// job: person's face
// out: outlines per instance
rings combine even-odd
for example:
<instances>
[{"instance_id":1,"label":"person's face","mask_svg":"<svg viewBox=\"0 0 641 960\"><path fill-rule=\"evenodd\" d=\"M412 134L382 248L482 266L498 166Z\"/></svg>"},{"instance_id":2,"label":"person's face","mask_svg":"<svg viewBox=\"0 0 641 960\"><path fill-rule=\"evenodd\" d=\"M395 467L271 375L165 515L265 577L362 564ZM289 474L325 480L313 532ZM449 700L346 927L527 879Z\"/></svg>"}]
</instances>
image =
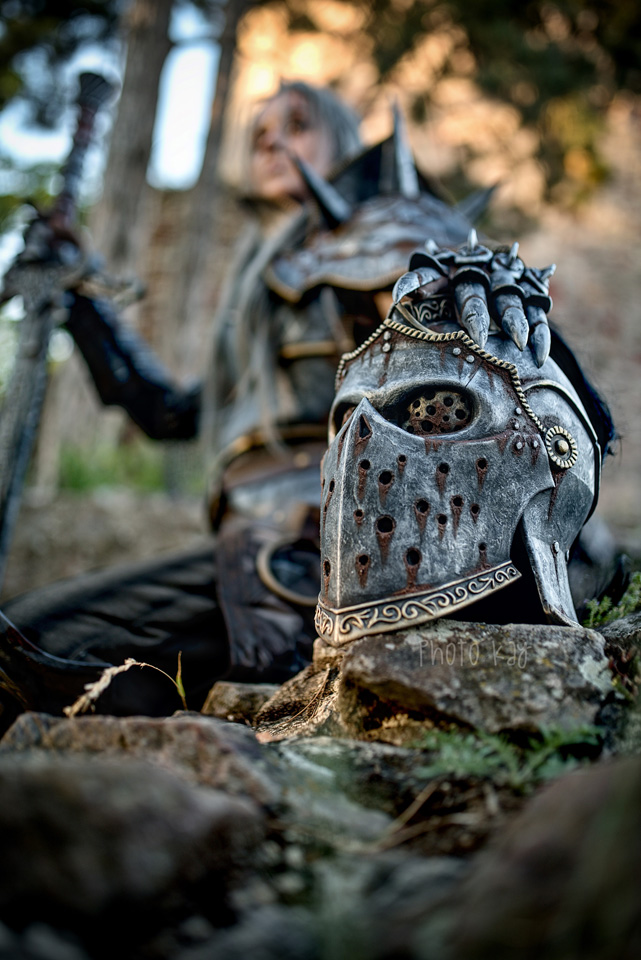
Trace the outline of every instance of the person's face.
<instances>
[{"instance_id":1,"label":"person's face","mask_svg":"<svg viewBox=\"0 0 641 960\"><path fill-rule=\"evenodd\" d=\"M302 178L289 154L295 154L323 176L329 172L333 159L330 138L322 129L313 124L308 103L302 95L292 90L276 96L266 104L257 119L253 132L251 144L250 177L254 193L261 198L277 202L289 198L304 200L308 194Z\"/></svg>"}]
</instances>

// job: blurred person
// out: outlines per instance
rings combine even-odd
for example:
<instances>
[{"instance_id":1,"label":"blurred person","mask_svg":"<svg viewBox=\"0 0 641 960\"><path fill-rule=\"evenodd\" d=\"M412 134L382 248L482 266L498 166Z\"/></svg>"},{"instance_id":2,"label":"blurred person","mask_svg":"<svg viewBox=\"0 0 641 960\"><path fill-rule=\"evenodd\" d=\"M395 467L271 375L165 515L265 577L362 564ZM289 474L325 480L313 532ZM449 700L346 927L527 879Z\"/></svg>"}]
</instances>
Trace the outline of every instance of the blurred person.
<instances>
[{"instance_id":1,"label":"blurred person","mask_svg":"<svg viewBox=\"0 0 641 960\"><path fill-rule=\"evenodd\" d=\"M342 249L336 285L314 280L302 291L282 290L272 265L282 257L319 237L315 267L328 266L322 251L369 203L403 197L404 149L400 132L370 150L362 149L356 115L330 91L297 82L287 83L261 107L251 129L244 201L254 212L254 222L240 242L213 327L213 352L204 381L188 388L177 385L140 338L117 317L109 303L84 296L82 286L68 293L68 327L83 355L103 403L120 405L147 435L157 440L187 440L203 433L209 450L209 508L215 539L210 545L178 555L88 574L52 584L7 602L4 612L33 647L20 655L43 658L51 674L40 707L59 710L74 684L80 692L87 672L70 664L87 665L89 673L131 657L151 662L174 675L179 651L189 705L198 708L217 678L281 682L300 670L311 659L314 608L318 591L319 464L326 446L327 417L333 399L335 371L341 354L366 338L382 319L376 296L404 271L408 251L436 227L442 241L461 242L469 225L466 219L426 192L419 221L399 230L392 208L376 213L377 249L369 252L369 275L364 282L359 256L370 229L351 239L352 253ZM121 710L164 714L173 693L154 677L138 672L130 694L121 691ZM389 255L381 270L378 253L384 248Z\"/></svg>"},{"instance_id":2,"label":"blurred person","mask_svg":"<svg viewBox=\"0 0 641 960\"><path fill-rule=\"evenodd\" d=\"M415 168L398 115L393 136L371 148L361 148L356 116L330 92L298 82L286 84L262 106L251 129L245 198L256 219L241 240L213 326L213 350L203 382L191 387L178 386L134 333L119 321L109 304L84 296L82 286L69 293L67 325L83 355L103 403L121 405L148 436L160 440L187 440L202 434L208 449L208 502L213 542L182 554L75 577L16 598L6 605L5 643L0 646L0 664L14 685L26 692L21 704L56 713L104 668L130 657L154 664L173 676L180 655L189 708L198 709L216 679L282 683L310 662L314 634L313 615L319 591L319 478L339 356L363 344L384 318L394 282L406 271L409 254L428 237L442 247L456 247L469 235L471 207L458 211L440 200ZM151 670L124 673L99 708L114 713L166 714L177 706L171 686Z\"/></svg>"}]
</instances>

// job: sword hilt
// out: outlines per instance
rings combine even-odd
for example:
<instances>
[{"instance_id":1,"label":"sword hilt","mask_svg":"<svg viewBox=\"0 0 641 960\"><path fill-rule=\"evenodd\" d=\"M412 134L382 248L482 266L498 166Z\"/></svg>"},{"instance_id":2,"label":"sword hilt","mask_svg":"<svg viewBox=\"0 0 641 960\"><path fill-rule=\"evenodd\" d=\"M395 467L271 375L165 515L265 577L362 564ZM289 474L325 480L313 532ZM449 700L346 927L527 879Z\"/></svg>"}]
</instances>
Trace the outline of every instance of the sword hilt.
<instances>
[{"instance_id":1,"label":"sword hilt","mask_svg":"<svg viewBox=\"0 0 641 960\"><path fill-rule=\"evenodd\" d=\"M76 101L79 111L76 128L70 152L62 172L63 183L62 188L55 201L49 219L49 224L59 233L71 230L75 218L85 157L94 135L96 117L99 111L111 98L115 90L115 86L99 74L85 72L79 75L79 90Z\"/></svg>"}]
</instances>

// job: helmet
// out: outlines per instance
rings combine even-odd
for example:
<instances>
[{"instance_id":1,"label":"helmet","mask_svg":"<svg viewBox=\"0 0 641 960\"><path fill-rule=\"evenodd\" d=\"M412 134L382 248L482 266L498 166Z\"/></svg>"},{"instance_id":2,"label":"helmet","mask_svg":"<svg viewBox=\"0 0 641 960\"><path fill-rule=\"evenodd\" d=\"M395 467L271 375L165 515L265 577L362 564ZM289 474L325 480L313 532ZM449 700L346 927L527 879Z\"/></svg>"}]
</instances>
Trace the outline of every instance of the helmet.
<instances>
[{"instance_id":1,"label":"helmet","mask_svg":"<svg viewBox=\"0 0 641 960\"><path fill-rule=\"evenodd\" d=\"M366 635L402 629L448 615L464 620L472 603L474 620L577 623L567 575L568 554L597 501L603 441L596 423L598 403L566 347L555 338L550 356L539 366L529 348L523 351L496 325L482 348L455 321L452 295L443 291L418 302L394 306L381 326L364 344L341 360L330 424L330 444L323 461L321 516L321 588L315 621L319 635L335 646Z\"/></svg>"}]
</instances>

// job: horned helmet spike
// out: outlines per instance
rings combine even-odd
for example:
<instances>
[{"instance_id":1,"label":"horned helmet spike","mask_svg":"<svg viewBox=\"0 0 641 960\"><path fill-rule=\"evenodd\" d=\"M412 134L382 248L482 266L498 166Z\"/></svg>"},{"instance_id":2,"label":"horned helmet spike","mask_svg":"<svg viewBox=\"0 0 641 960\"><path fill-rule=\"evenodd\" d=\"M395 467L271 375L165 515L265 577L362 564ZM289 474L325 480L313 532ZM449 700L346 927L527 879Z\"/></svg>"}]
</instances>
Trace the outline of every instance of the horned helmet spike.
<instances>
[{"instance_id":1,"label":"horned helmet spike","mask_svg":"<svg viewBox=\"0 0 641 960\"><path fill-rule=\"evenodd\" d=\"M351 207L334 186L327 181L302 159L292 152L288 152L289 157L298 169L310 193L317 205L321 214L329 227L333 229L351 218L353 212Z\"/></svg>"},{"instance_id":2,"label":"horned helmet spike","mask_svg":"<svg viewBox=\"0 0 641 960\"><path fill-rule=\"evenodd\" d=\"M398 185L398 189L402 196L412 199L417 198L420 194L420 185L414 159L407 135L407 130L404 118L397 101L394 101L393 106L394 132L393 137Z\"/></svg>"},{"instance_id":3,"label":"horned helmet spike","mask_svg":"<svg viewBox=\"0 0 641 960\"><path fill-rule=\"evenodd\" d=\"M455 205L455 209L470 222L476 222L487 209L492 198L499 185L495 183L493 186L474 191Z\"/></svg>"}]
</instances>

